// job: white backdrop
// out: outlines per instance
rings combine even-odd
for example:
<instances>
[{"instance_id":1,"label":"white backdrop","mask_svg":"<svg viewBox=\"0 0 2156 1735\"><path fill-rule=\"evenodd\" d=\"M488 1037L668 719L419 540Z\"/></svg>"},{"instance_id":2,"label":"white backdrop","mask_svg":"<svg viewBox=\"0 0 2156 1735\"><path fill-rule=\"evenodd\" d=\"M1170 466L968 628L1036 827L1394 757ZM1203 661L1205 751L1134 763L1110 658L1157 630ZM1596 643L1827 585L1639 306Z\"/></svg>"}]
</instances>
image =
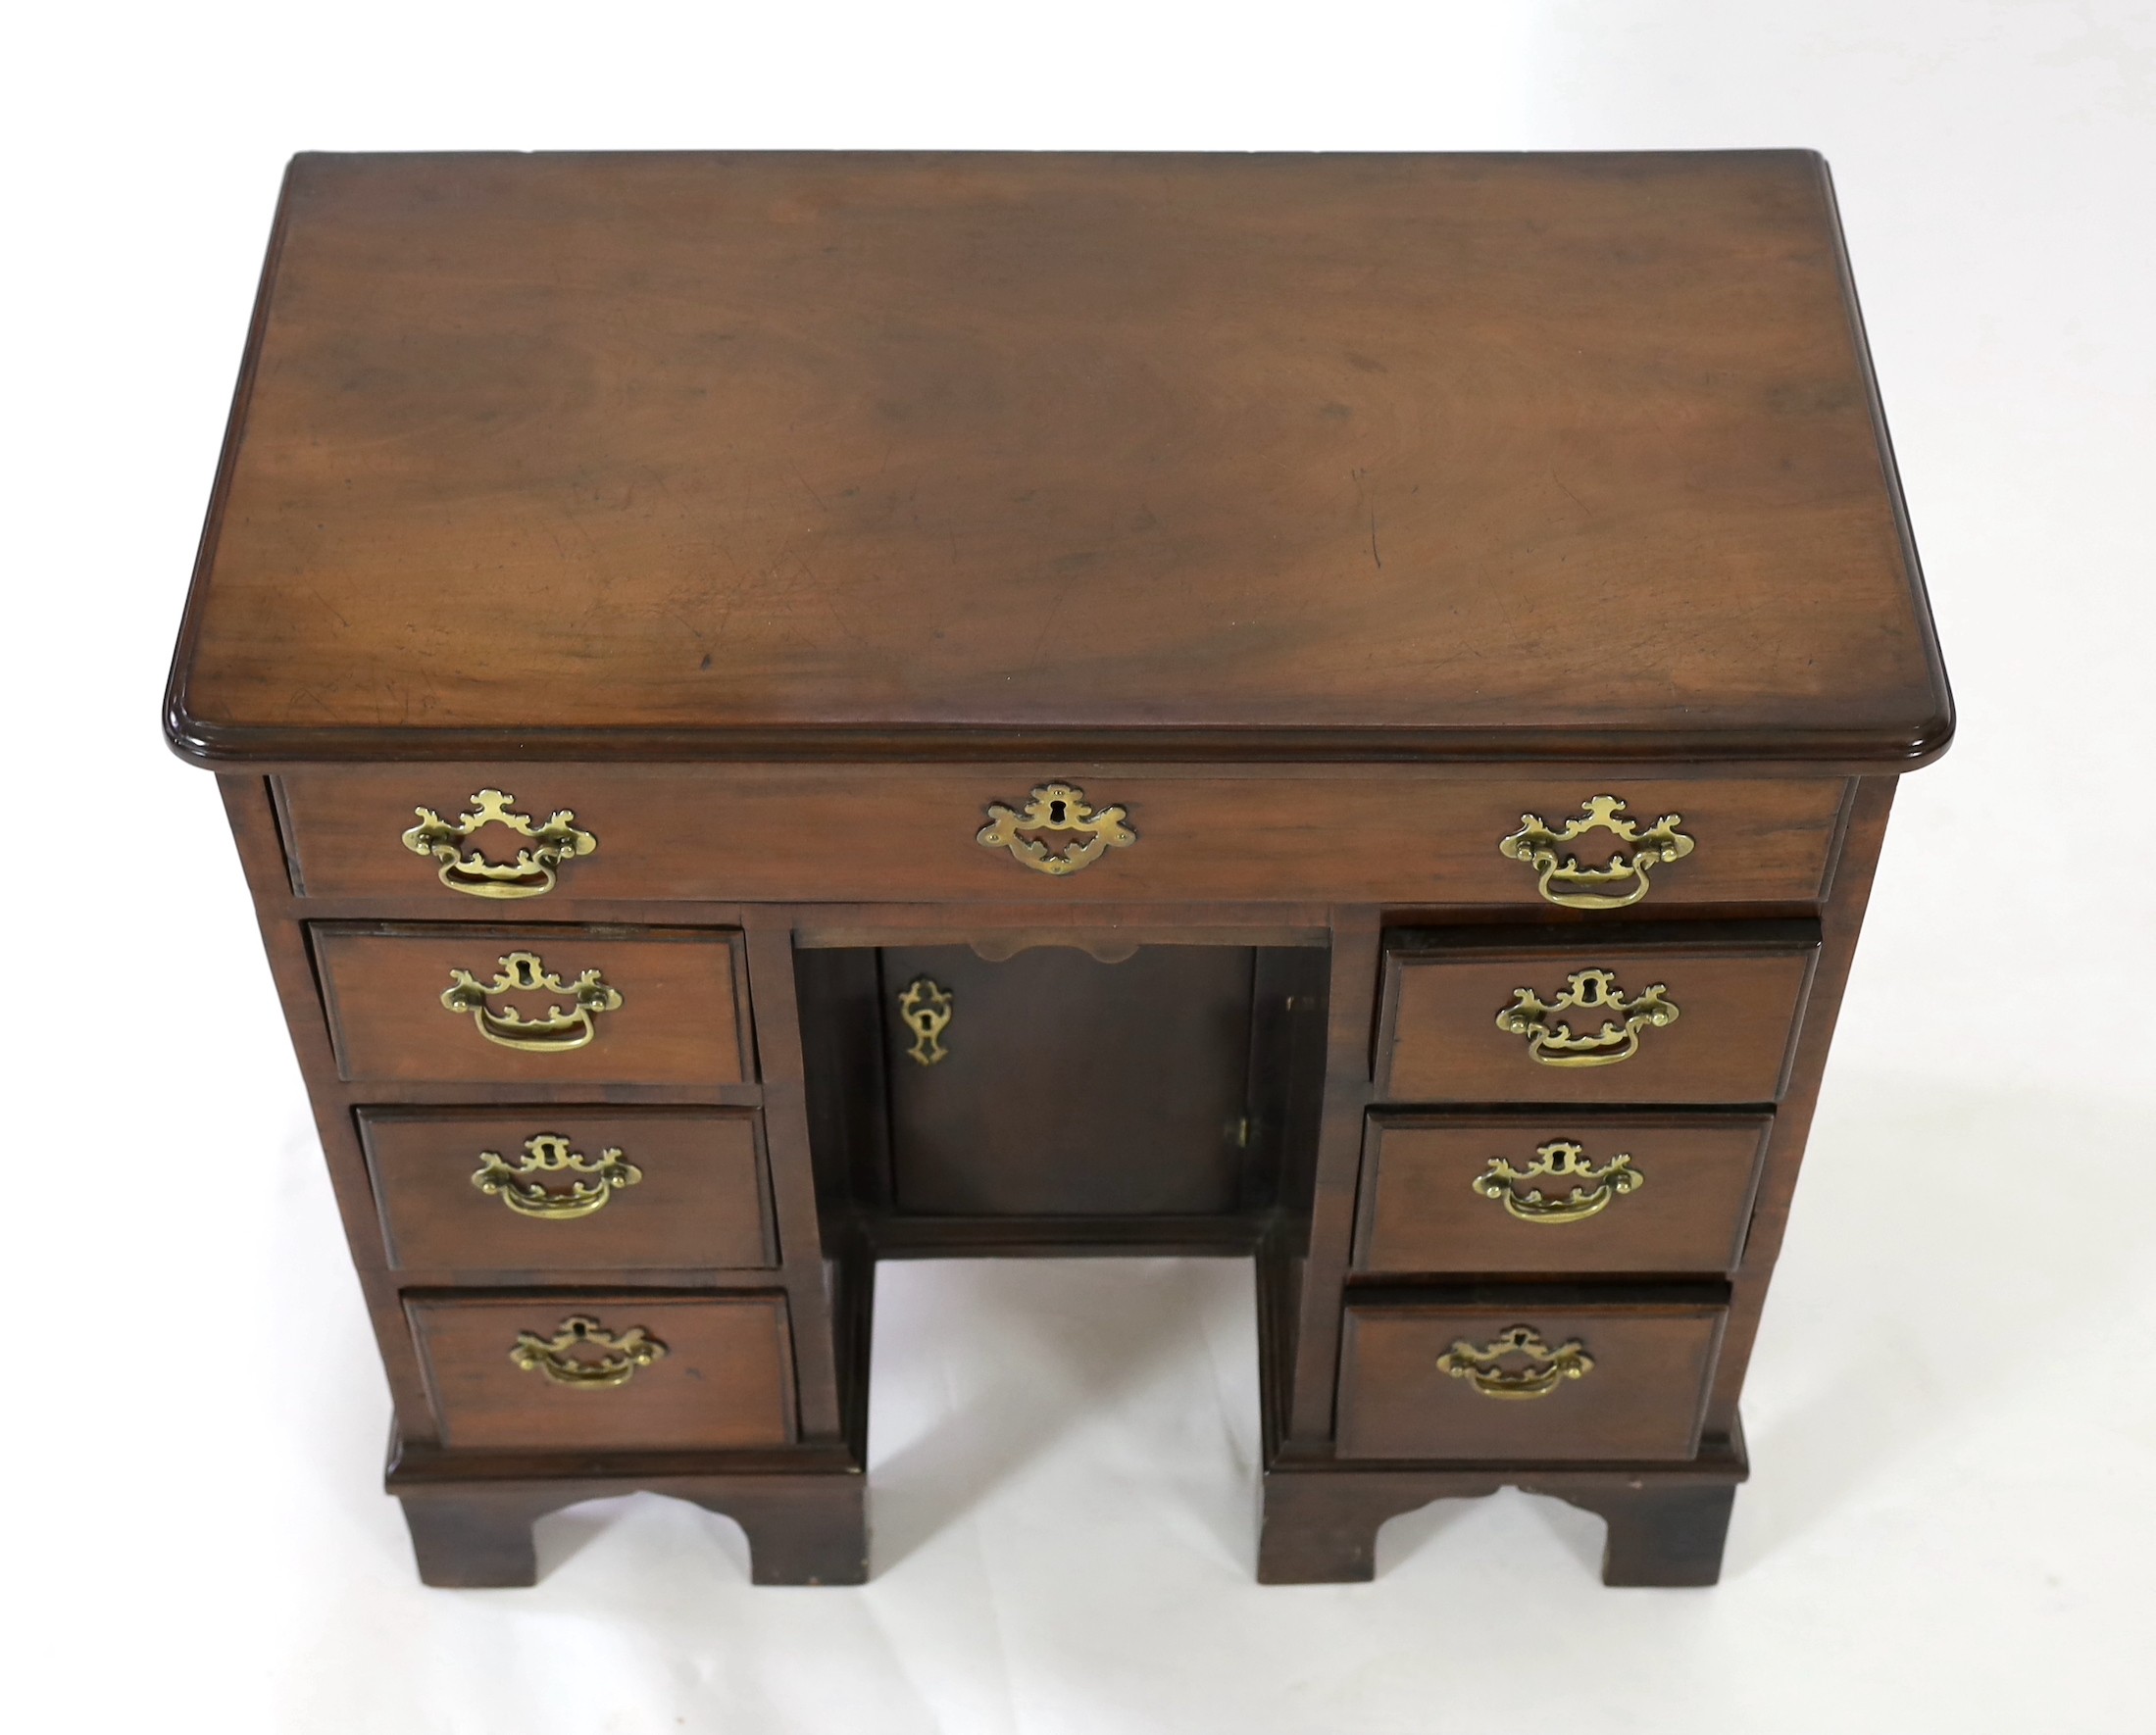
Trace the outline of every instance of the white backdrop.
<instances>
[{"instance_id":1,"label":"white backdrop","mask_svg":"<svg viewBox=\"0 0 2156 1735\"><path fill-rule=\"evenodd\" d=\"M2126 1732L2152 1726L2144 1678L2156 1536L2156 1213L2150 1212L2150 726L2156 23L2146 5L1830 0L1774 8L1705 0L1316 4L491 4L246 5L48 7L9 27L5 557L6 1065L7 1562L10 1721L36 1731L955 1731L1012 1735L1307 1731ZM523 1593L425 1591L377 1477L387 1404L212 782L163 753L157 705L282 159L295 148L619 147L1657 148L1809 144L1829 154L1962 716L1959 745L1903 790L1747 1404L1756 1480L1739 1498L1724 1585L1712 1592L1606 1592L1595 1582L1596 1520L1518 1494L1395 1520L1373 1586L1261 1590L1252 1584L1255 1395L1249 1273L1227 1263L887 1267L875 1345L875 1581L865 1590L751 1590L738 1532L708 1514L642 1498L548 1520L542 1586Z\"/></svg>"}]
</instances>

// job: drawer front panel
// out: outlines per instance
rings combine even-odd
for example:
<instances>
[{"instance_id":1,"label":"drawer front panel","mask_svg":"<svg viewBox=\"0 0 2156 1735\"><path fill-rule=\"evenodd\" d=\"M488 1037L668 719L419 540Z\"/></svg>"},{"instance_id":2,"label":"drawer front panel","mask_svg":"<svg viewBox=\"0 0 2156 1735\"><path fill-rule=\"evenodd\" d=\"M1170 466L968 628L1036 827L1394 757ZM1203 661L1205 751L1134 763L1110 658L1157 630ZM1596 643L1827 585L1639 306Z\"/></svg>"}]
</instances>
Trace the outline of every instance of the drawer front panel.
<instances>
[{"instance_id":1,"label":"drawer front panel","mask_svg":"<svg viewBox=\"0 0 2156 1735\"><path fill-rule=\"evenodd\" d=\"M1417 1276L1453 1274L1717 1273L1733 1269L1740 1252L1771 1120L1767 1115L1679 1117L1601 1113L1527 1117L1379 1114L1370 1119L1353 1267L1360 1272Z\"/></svg>"},{"instance_id":2,"label":"drawer front panel","mask_svg":"<svg viewBox=\"0 0 2156 1735\"><path fill-rule=\"evenodd\" d=\"M1608 902L1634 896L1643 907L1818 900L1845 784L1833 779L1670 781L1620 775L1466 777L1379 768L1275 768L1245 775L1053 765L1038 768L770 767L648 768L419 766L291 774L279 786L299 886L317 897L429 897L469 911L482 894L551 899L879 902L964 898L1069 903L1194 899L1367 901L1546 908L1531 849L1498 850L1531 813L1561 834L1569 818L1589 826L1551 853L1590 871L1642 849L1582 812L1591 797L1614 794L1628 805L1616 818L1641 832L1676 815L1686 853L1607 883L1553 879L1551 893ZM1035 788L1072 784L1096 818L1118 806L1130 842L1107 844L1076 871L1042 871L979 837L998 804L1023 817ZM1092 832L1016 827L1052 857L1088 845ZM424 807L445 827L404 843ZM477 803L485 789L514 798L500 818ZM564 810L572 817L548 840L547 820Z\"/></svg>"},{"instance_id":3,"label":"drawer front panel","mask_svg":"<svg viewBox=\"0 0 2156 1735\"><path fill-rule=\"evenodd\" d=\"M404 1113L363 1109L359 1117L392 1267L450 1269L497 1281L535 1281L539 1273L609 1269L751 1268L776 1264L754 1111L560 1110L549 1108Z\"/></svg>"},{"instance_id":4,"label":"drawer front panel","mask_svg":"<svg viewBox=\"0 0 2156 1735\"><path fill-rule=\"evenodd\" d=\"M745 1448L787 1444L794 1436L790 1343L782 1297L760 1295L707 1297L569 1294L523 1298L409 1299L406 1304L445 1447L599 1449ZM591 1322L581 1337L573 1323Z\"/></svg>"},{"instance_id":5,"label":"drawer front panel","mask_svg":"<svg viewBox=\"0 0 2156 1735\"><path fill-rule=\"evenodd\" d=\"M738 992L738 935L713 930L317 925L312 931L341 1078L345 1080L487 1084L618 1083L695 1086L738 1082L747 1077Z\"/></svg>"},{"instance_id":6,"label":"drawer front panel","mask_svg":"<svg viewBox=\"0 0 2156 1735\"><path fill-rule=\"evenodd\" d=\"M1760 944L1599 944L1583 936L1578 948L1460 949L1388 954L1379 1044L1379 1098L1394 1103L1765 1103L1780 1099L1798 1018L1817 957L1817 940Z\"/></svg>"},{"instance_id":7,"label":"drawer front panel","mask_svg":"<svg viewBox=\"0 0 2156 1735\"><path fill-rule=\"evenodd\" d=\"M1725 1310L1708 1306L1578 1304L1540 1307L1527 1301L1517 1306L1444 1305L1352 1306L1346 1309L1339 1403L1339 1457L1350 1459L1487 1461L1682 1460L1695 1455L1707 1387L1723 1328ZM1529 1333L1526 1349L1508 1349L1508 1333ZM1521 1389L1538 1382L1547 1389L1525 1396Z\"/></svg>"}]
</instances>

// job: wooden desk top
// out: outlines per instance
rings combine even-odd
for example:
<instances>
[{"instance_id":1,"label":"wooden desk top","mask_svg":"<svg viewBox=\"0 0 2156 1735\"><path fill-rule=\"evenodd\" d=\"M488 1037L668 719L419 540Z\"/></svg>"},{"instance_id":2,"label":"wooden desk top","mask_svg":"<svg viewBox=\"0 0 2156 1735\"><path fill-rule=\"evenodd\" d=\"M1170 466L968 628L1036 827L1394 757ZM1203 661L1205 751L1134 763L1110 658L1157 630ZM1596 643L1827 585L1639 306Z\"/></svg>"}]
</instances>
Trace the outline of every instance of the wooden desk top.
<instances>
[{"instance_id":1,"label":"wooden desk top","mask_svg":"<svg viewBox=\"0 0 2156 1735\"><path fill-rule=\"evenodd\" d=\"M1790 152L1583 156L564 155L301 156L291 167L174 679L168 729L182 752L219 763L413 756L1141 754L1157 757L1680 758L1905 769L1943 749L1952 716L1857 328L1824 165Z\"/></svg>"}]
</instances>

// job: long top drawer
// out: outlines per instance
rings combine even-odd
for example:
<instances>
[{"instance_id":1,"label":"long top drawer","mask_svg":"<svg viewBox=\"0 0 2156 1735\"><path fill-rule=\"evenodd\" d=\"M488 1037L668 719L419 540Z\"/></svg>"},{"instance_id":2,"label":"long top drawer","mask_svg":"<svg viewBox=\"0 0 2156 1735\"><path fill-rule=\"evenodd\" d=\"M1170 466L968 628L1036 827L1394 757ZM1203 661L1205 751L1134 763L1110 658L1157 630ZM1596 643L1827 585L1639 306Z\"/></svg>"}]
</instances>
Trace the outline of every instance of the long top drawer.
<instances>
[{"instance_id":1,"label":"long top drawer","mask_svg":"<svg viewBox=\"0 0 2156 1735\"><path fill-rule=\"evenodd\" d=\"M1464 776L1397 767L1237 768L727 766L627 768L420 765L295 773L280 779L281 808L299 891L324 898L434 898L449 912L506 900L541 908L545 900L882 901L965 898L1096 902L1162 900L1320 900L1581 910L1818 901L1846 783L1838 779L1668 780L1616 774Z\"/></svg>"}]
</instances>

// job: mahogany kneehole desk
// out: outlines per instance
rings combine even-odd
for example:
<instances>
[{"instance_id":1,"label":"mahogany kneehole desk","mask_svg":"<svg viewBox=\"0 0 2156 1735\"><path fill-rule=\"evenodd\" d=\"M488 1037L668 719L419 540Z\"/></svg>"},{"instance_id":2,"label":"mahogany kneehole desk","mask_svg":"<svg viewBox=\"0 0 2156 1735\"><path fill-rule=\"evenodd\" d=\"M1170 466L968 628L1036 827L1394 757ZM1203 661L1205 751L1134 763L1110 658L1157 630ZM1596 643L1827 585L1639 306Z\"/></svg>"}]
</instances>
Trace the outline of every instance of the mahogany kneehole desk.
<instances>
[{"instance_id":1,"label":"mahogany kneehole desk","mask_svg":"<svg viewBox=\"0 0 2156 1735\"><path fill-rule=\"evenodd\" d=\"M858 1583L867 1571L865 1439L875 1262L926 1255L1212 1254L1256 1260L1265 1470L1259 1576L1277 1582L1368 1577L1379 1524L1429 1500L1522 1485L1606 1516L1610 1583L1711 1583L1745 1458L1737 1405L1897 776L1944 750L1952 713L1873 388L1823 164L1802 152L1553 157L773 155L300 157L287 176L167 705L172 743L219 773L396 1404L389 1475L430 1584L528 1583L536 1516L593 1494L657 1489L739 1519L761 1583Z\"/></svg>"}]
</instances>

